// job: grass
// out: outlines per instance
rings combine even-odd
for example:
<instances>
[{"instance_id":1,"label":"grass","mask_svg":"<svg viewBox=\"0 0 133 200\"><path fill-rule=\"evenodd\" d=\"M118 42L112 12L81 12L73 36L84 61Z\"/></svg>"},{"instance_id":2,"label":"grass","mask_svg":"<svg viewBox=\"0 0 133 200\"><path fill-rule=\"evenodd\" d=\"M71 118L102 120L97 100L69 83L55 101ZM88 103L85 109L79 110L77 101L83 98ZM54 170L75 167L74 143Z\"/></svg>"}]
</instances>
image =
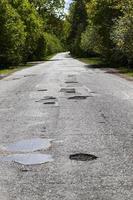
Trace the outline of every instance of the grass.
<instances>
[{"instance_id":1,"label":"grass","mask_svg":"<svg viewBox=\"0 0 133 200\"><path fill-rule=\"evenodd\" d=\"M118 69L120 73L125 75L129 77L133 77L133 69L126 67L122 67L118 68Z\"/></svg>"},{"instance_id":2,"label":"grass","mask_svg":"<svg viewBox=\"0 0 133 200\"><path fill-rule=\"evenodd\" d=\"M0 75L5 76L9 75L17 71L21 70L25 68L31 67L35 65L34 62L31 62L17 66L12 66L7 69L0 69ZM44 59L44 61L50 60L55 54L51 54L53 55L46 56Z\"/></svg>"},{"instance_id":3,"label":"grass","mask_svg":"<svg viewBox=\"0 0 133 200\"><path fill-rule=\"evenodd\" d=\"M46 56L44 59L44 61L50 60L50 59L56 55L57 54L53 54Z\"/></svg>"},{"instance_id":4,"label":"grass","mask_svg":"<svg viewBox=\"0 0 133 200\"><path fill-rule=\"evenodd\" d=\"M96 65L100 67L103 63L102 60L98 57L91 57L89 58L78 58L79 61L80 59L80 61L85 63L88 64L93 65L91 66Z\"/></svg>"},{"instance_id":5,"label":"grass","mask_svg":"<svg viewBox=\"0 0 133 200\"><path fill-rule=\"evenodd\" d=\"M91 57L89 58L78 58L79 61L80 59L80 61L85 63L91 65L91 67L100 68L102 68L106 66L106 64L107 63L105 63L98 57ZM117 67L109 66L107 65L109 68L113 68L118 70L118 74L119 73L127 77L132 78L133 78L133 69L128 67L129 66L121 67Z\"/></svg>"},{"instance_id":6,"label":"grass","mask_svg":"<svg viewBox=\"0 0 133 200\"><path fill-rule=\"evenodd\" d=\"M28 63L26 64L25 64L17 66L12 66L7 69L0 69L0 75L8 75L19 70L29 67L32 67L33 65Z\"/></svg>"}]
</instances>

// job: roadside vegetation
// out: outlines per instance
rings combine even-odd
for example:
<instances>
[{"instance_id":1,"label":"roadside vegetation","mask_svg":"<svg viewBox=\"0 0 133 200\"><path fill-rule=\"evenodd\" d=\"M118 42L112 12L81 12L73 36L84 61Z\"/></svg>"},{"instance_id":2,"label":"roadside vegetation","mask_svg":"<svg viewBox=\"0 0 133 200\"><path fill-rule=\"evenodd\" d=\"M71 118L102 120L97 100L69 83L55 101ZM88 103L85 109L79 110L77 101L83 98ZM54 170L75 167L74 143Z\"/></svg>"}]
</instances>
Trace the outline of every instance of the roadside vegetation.
<instances>
[{"instance_id":1,"label":"roadside vegetation","mask_svg":"<svg viewBox=\"0 0 133 200\"><path fill-rule=\"evenodd\" d=\"M63 32L62 34L63 26L64 4L64 0L54 0L56 1L50 0L1 0L0 3L0 69L0 73L4 73L9 71L13 69L13 66L18 66L20 67L30 61L45 60L49 55L54 54L58 52L63 51L63 46L62 42L63 38Z\"/></svg>"},{"instance_id":2,"label":"roadside vegetation","mask_svg":"<svg viewBox=\"0 0 133 200\"><path fill-rule=\"evenodd\" d=\"M31 61L44 60L48 58L48 56L68 49L72 55L79 58L83 61L88 63L94 66L101 67L102 65L106 65L106 67L113 67L118 68L121 72L133 77L133 0L73 0L67 13L64 13L65 0L1 0L0 3L0 73L12 70L14 66L21 66Z\"/></svg>"},{"instance_id":3,"label":"roadside vegetation","mask_svg":"<svg viewBox=\"0 0 133 200\"><path fill-rule=\"evenodd\" d=\"M99 64L99 68L103 62L103 64L110 67L114 67L114 66L124 73L131 76L133 75L133 0L120 0L122 1L114 0L73 0L70 6L69 11L66 17L67 31L66 39L68 48L73 56L80 57L82 61L86 61L91 64Z\"/></svg>"}]
</instances>

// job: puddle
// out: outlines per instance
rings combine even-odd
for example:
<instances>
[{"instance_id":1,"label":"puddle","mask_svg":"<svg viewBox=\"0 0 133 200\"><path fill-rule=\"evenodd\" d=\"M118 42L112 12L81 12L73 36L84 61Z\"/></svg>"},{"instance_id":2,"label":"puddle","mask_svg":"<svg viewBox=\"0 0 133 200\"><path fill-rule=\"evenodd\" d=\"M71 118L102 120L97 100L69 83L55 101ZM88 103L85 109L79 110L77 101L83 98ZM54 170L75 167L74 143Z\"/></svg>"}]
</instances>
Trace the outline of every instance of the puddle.
<instances>
[{"instance_id":1,"label":"puddle","mask_svg":"<svg viewBox=\"0 0 133 200\"><path fill-rule=\"evenodd\" d=\"M71 93L76 93L75 89L73 88L61 88L60 92Z\"/></svg>"},{"instance_id":2,"label":"puddle","mask_svg":"<svg viewBox=\"0 0 133 200\"><path fill-rule=\"evenodd\" d=\"M88 154L79 153L77 154L73 154L69 156L70 161L71 160L82 161L88 161L95 160L99 157L94 156L96 155Z\"/></svg>"},{"instance_id":3,"label":"puddle","mask_svg":"<svg viewBox=\"0 0 133 200\"><path fill-rule=\"evenodd\" d=\"M88 98L89 97L93 97L91 96L74 96L67 98L70 100L83 100Z\"/></svg>"},{"instance_id":4,"label":"puddle","mask_svg":"<svg viewBox=\"0 0 133 200\"><path fill-rule=\"evenodd\" d=\"M48 139L34 138L36 139L22 140L18 142L14 143L13 143L9 145L6 147L6 151L13 152L31 152L43 149L45 150L51 147L51 141L53 140Z\"/></svg>"},{"instance_id":5,"label":"puddle","mask_svg":"<svg viewBox=\"0 0 133 200\"><path fill-rule=\"evenodd\" d=\"M37 154L30 153L26 154L17 154L9 155L4 157L0 157L0 161L14 162L24 165L34 165L41 164L49 162L52 162L53 160L52 156L47 154Z\"/></svg>"}]
</instances>

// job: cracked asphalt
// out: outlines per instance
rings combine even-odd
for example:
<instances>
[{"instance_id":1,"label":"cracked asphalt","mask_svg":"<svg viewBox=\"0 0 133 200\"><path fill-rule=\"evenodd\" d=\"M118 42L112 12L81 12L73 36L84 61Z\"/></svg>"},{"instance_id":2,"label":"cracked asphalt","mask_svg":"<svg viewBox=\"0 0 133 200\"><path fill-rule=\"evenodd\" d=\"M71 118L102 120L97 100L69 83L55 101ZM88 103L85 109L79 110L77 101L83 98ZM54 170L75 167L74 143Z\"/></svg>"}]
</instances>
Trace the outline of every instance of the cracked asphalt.
<instances>
[{"instance_id":1,"label":"cracked asphalt","mask_svg":"<svg viewBox=\"0 0 133 200\"><path fill-rule=\"evenodd\" d=\"M97 69L93 69L81 62L72 58L66 53L61 53L56 55L53 59L44 63L17 72L1 80L0 81L0 156L12 155L14 153L6 151L6 147L12 143L30 139L41 138L50 139L51 143L50 148L46 149L41 149L33 153L47 154L52 156L53 161L42 164L30 165L23 165L17 162L0 161L0 200L133 200L133 115L133 83L115 75L106 73L104 70ZM84 161L69 160L69 155L80 153L92 154L98 157L96 160Z\"/></svg>"}]
</instances>

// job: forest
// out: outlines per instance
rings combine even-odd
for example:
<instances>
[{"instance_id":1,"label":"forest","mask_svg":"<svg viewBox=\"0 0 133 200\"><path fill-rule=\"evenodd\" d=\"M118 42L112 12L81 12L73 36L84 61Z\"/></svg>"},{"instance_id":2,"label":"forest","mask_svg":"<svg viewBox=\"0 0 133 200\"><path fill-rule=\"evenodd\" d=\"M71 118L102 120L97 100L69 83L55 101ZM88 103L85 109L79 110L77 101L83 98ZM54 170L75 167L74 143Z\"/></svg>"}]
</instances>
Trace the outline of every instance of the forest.
<instances>
[{"instance_id":1,"label":"forest","mask_svg":"<svg viewBox=\"0 0 133 200\"><path fill-rule=\"evenodd\" d=\"M54 0L56 1L50 0L0 0L0 68L6 68L11 65L17 65L21 63L25 63L28 61L43 60L45 56L59 52L63 50L61 43L61 32L63 24L62 17L63 19L64 4L64 0Z\"/></svg>"},{"instance_id":2,"label":"forest","mask_svg":"<svg viewBox=\"0 0 133 200\"><path fill-rule=\"evenodd\" d=\"M12 65L18 65L21 63L25 63L29 61L42 60L48 55L64 51L70 51L71 54L76 57L82 57L99 56L102 60L108 64L112 63L121 64L132 66L133 62L133 1L131 0L73 0L70 5L69 10L65 11L65 0L0 0L0 68L7 68Z\"/></svg>"},{"instance_id":3,"label":"forest","mask_svg":"<svg viewBox=\"0 0 133 200\"><path fill-rule=\"evenodd\" d=\"M98 56L107 64L114 63L116 64L132 66L133 62L133 1L131 0L78 0L74 0L70 6L69 13L66 19L67 29L68 29L67 36L67 40L68 46L72 54L78 57L93 56Z\"/></svg>"}]
</instances>

